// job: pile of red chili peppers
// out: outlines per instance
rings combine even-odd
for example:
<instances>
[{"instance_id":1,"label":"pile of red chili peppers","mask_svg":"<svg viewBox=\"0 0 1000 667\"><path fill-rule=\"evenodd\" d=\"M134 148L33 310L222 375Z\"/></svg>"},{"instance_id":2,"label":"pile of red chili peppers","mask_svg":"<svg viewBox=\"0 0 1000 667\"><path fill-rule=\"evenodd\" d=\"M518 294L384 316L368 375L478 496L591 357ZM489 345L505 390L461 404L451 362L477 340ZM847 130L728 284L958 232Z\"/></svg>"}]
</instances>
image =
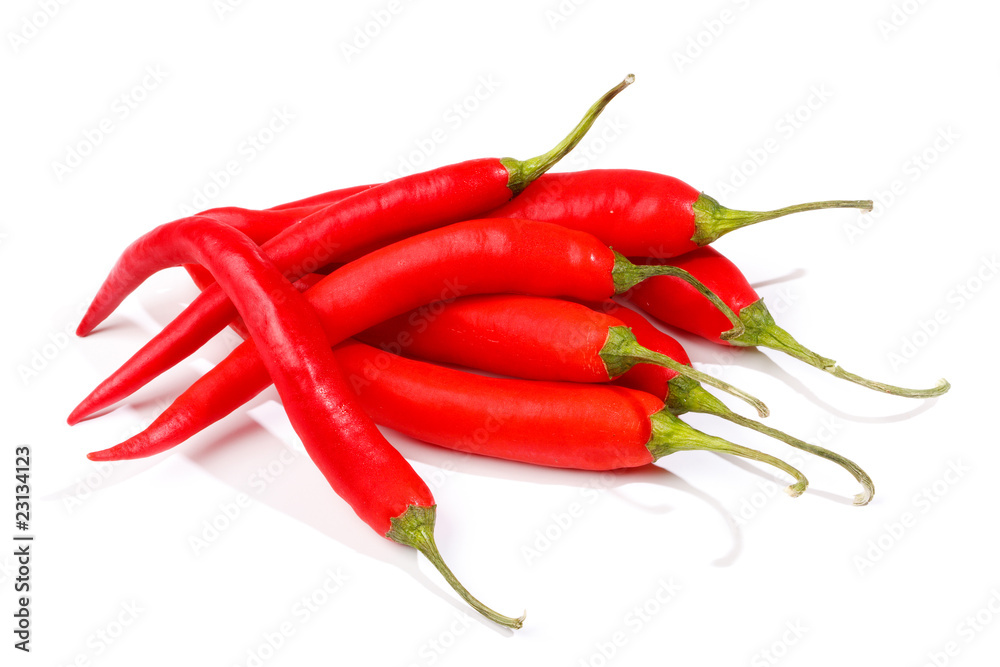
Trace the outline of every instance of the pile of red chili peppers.
<instances>
[{"instance_id":1,"label":"pile of red chili peppers","mask_svg":"<svg viewBox=\"0 0 1000 667\"><path fill-rule=\"evenodd\" d=\"M700 449L728 453L772 464L795 479L787 492L797 497L808 485L802 473L778 458L696 431L677 417L687 411L711 413L842 465L863 485L855 504L867 504L875 490L868 475L850 460L737 414L704 387L714 387L750 403L763 418L768 410L757 398L694 368L681 345L643 315L725 345L770 347L863 386L904 397L933 397L948 391L944 380L931 389L911 390L866 380L804 347L777 325L738 267L706 244L735 229L795 212L828 208L871 209L872 201L824 201L765 212L735 212L673 177L641 171L603 170L545 174L582 139L606 105L634 79L631 75L597 101L570 134L551 151L530 160L479 158L380 184L345 188L268 209L218 208L160 226L130 244L106 279L77 330L86 336L153 272L184 264L202 292L179 316L80 403L68 419L73 424L123 399L189 355L228 325L246 340L180 396L146 430L113 447L88 455L93 460L133 459L165 451L242 406L272 383L309 455L339 495L380 535L420 550L470 606L497 623L517 629L525 618L500 615L472 596L446 566L433 540L436 505L429 488L376 427L376 423L443 447L540 465L589 470L608 470L646 465L675 451ZM488 371L489 376L440 364Z\"/></svg>"}]
</instances>

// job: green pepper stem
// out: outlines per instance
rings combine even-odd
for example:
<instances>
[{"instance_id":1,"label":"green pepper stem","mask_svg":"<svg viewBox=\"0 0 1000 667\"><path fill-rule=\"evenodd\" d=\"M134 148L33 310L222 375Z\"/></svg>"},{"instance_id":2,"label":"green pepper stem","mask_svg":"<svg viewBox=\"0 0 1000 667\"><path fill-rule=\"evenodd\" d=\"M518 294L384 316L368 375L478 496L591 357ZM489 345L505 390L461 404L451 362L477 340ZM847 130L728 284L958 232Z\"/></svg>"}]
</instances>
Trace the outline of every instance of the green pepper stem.
<instances>
[{"instance_id":1,"label":"green pepper stem","mask_svg":"<svg viewBox=\"0 0 1000 667\"><path fill-rule=\"evenodd\" d=\"M436 545L433 533L436 516L436 505L428 506L410 505L404 513L390 519L391 527L386 535L389 539L414 548L421 552L435 567L456 592L473 608L488 619L506 627L517 629L522 627L525 615L515 618L504 616L493 610L477 599L463 586L444 561Z\"/></svg>"},{"instance_id":2,"label":"green pepper stem","mask_svg":"<svg viewBox=\"0 0 1000 667\"><path fill-rule=\"evenodd\" d=\"M504 158L500 161L509 172L508 187L515 196L532 182L547 171L577 145L591 128L597 118L614 97L628 86L633 83L635 78L633 74L629 74L623 81L603 95L598 101L593 104L573 130L558 144L551 150L539 156L525 160L518 160L511 158Z\"/></svg>"},{"instance_id":3,"label":"green pepper stem","mask_svg":"<svg viewBox=\"0 0 1000 667\"><path fill-rule=\"evenodd\" d=\"M608 338L601 350L600 355L608 371L609 378L617 377L639 363L649 363L668 368L685 377L717 388L741 399L752 405L761 417L767 417L770 411L762 401L722 380L640 345L629 328L624 326L614 326L609 328Z\"/></svg>"},{"instance_id":4,"label":"green pepper stem","mask_svg":"<svg viewBox=\"0 0 1000 667\"><path fill-rule=\"evenodd\" d=\"M797 481L785 489L792 498L801 495L808 486L808 480L800 471L780 459L762 452L738 445L697 430L683 422L666 408L650 415L652 434L647 446L655 460L678 451L708 450L733 455L769 464L785 472Z\"/></svg>"},{"instance_id":5,"label":"green pepper stem","mask_svg":"<svg viewBox=\"0 0 1000 667\"><path fill-rule=\"evenodd\" d=\"M863 487L863 491L854 496L853 504L861 506L868 504L874 496L874 485L870 477L860 466L843 456L825 448L807 443L783 432L742 416L729 410L724 404L698 384L682 377L671 379L667 406L675 413L689 411L714 415L772 437L798 449L828 460L840 466L850 473Z\"/></svg>"},{"instance_id":6,"label":"green pepper stem","mask_svg":"<svg viewBox=\"0 0 1000 667\"><path fill-rule=\"evenodd\" d=\"M850 208L871 211L873 206L872 200L833 200L798 204L770 211L761 212L734 210L721 205L716 199L702 193L693 205L695 216L695 232L691 240L700 246L709 244L728 232L760 222L777 218L796 213L815 210L841 208Z\"/></svg>"},{"instance_id":7,"label":"green pepper stem","mask_svg":"<svg viewBox=\"0 0 1000 667\"><path fill-rule=\"evenodd\" d=\"M649 278L659 276L667 276L679 278L690 284L716 307L730 322L734 326L731 330L721 333L720 338L724 340L731 340L743 335L745 326L738 315L717 295L700 281L684 269L670 265L648 264L635 264L616 251L613 251L615 259L612 275L616 295L626 292L637 284Z\"/></svg>"},{"instance_id":8,"label":"green pepper stem","mask_svg":"<svg viewBox=\"0 0 1000 667\"><path fill-rule=\"evenodd\" d=\"M739 316L745 327L745 331L737 337L727 339L730 344L738 346L762 346L783 352L834 376L877 391L897 396L913 398L929 398L942 395L950 389L950 383L942 379L933 387L925 389L913 389L900 387L870 380L849 372L840 367L836 361L819 355L803 346L786 331L778 326L762 301L758 300L742 309Z\"/></svg>"}]
</instances>

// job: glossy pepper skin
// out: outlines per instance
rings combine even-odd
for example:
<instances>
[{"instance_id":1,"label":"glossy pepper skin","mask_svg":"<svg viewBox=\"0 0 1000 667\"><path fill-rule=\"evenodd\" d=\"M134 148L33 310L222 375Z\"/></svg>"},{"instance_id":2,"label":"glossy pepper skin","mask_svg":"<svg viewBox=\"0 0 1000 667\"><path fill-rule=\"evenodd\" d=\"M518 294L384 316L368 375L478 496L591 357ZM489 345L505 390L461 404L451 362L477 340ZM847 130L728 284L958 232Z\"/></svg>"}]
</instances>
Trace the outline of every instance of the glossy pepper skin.
<instances>
[{"instance_id":1,"label":"glossy pepper skin","mask_svg":"<svg viewBox=\"0 0 1000 667\"><path fill-rule=\"evenodd\" d=\"M321 205L315 203L315 198L309 198L304 200L293 202L268 209L258 210L235 207L220 207L209 209L198 214L199 217L209 217L232 226L247 235L258 245L262 245L278 234L329 204ZM215 281L209 272L199 265L185 265L186 269L201 290ZM339 201L373 187L367 185L344 188L325 193L324 200Z\"/></svg>"},{"instance_id":2,"label":"glossy pepper skin","mask_svg":"<svg viewBox=\"0 0 1000 667\"><path fill-rule=\"evenodd\" d=\"M451 449L540 465L589 470L609 470L642 466L679 451L707 450L739 456L773 465L797 479L787 491L793 496L801 494L809 483L801 472L777 458L697 431L673 415L658 398L646 393L606 384L551 382L487 377L404 358L357 343L345 343L337 349L337 357L366 409L378 421L411 436Z\"/></svg>"},{"instance_id":3,"label":"glossy pepper skin","mask_svg":"<svg viewBox=\"0 0 1000 667\"><path fill-rule=\"evenodd\" d=\"M358 339L376 347L442 363L455 364L519 378L577 382L607 382L610 378L608 369L600 354L611 327L621 326L621 321L577 303L557 299L506 294L463 297L439 308L419 308L382 322L357 335Z\"/></svg>"},{"instance_id":4,"label":"glossy pepper skin","mask_svg":"<svg viewBox=\"0 0 1000 667\"><path fill-rule=\"evenodd\" d=\"M630 74L624 81L601 97L567 137L549 152L528 160L488 158L468 161L401 178L358 192L312 214L270 239L262 248L278 269L291 281L331 263L357 257L374 248L428 229L479 216L507 201L548 169L579 142L608 103L635 79ZM236 314L224 292L211 286L204 291L173 321L172 325L140 350L120 373L120 378L134 390L187 357L229 324ZM116 286L105 283L76 330L79 335L87 335L118 306L114 298ZM73 414L71 423L82 415Z\"/></svg>"},{"instance_id":5,"label":"glossy pepper skin","mask_svg":"<svg viewBox=\"0 0 1000 667\"><path fill-rule=\"evenodd\" d=\"M367 254L325 277L304 294L323 323L331 345L409 309L435 301L449 301L465 294L517 292L547 296L566 295L587 300L603 300L634 283L620 280L623 272L629 276L630 264L591 235L543 222L474 220L417 235ZM253 347L245 342L183 394L185 409L181 414L170 408L145 431L113 449L117 459L151 455L175 445L251 399L270 383ZM93 412L94 400L86 400L74 413ZM115 381L113 376L89 397L114 395L101 389Z\"/></svg>"},{"instance_id":6,"label":"glossy pepper skin","mask_svg":"<svg viewBox=\"0 0 1000 667\"><path fill-rule=\"evenodd\" d=\"M592 233L623 254L661 258L678 256L710 243L727 233L746 226L800 212L837 208L871 210L871 200L834 200L804 203L768 211L744 211L731 209L674 177L648 171L625 169L608 169L545 174L529 185L521 196L501 205L486 215L490 217L504 217L555 222L576 229ZM338 201L341 196L338 190L288 204L292 206L310 203Z\"/></svg>"},{"instance_id":7,"label":"glossy pepper skin","mask_svg":"<svg viewBox=\"0 0 1000 667\"><path fill-rule=\"evenodd\" d=\"M622 254L655 257L673 257L697 248L699 244L694 241L696 223L694 205L700 195L696 189L674 177L647 171L621 169L595 170L550 174L540 178L519 197L492 212L492 216L522 218L554 222L593 234Z\"/></svg>"},{"instance_id":8,"label":"glossy pepper skin","mask_svg":"<svg viewBox=\"0 0 1000 667\"><path fill-rule=\"evenodd\" d=\"M587 470L608 470L652 464L654 457L646 446L652 435L649 416L663 408L662 401L646 393L607 385L594 385L491 378L396 356L357 342L346 342L335 349L336 357L365 409L376 422L415 438L451 449L546 466Z\"/></svg>"},{"instance_id":9,"label":"glossy pepper skin","mask_svg":"<svg viewBox=\"0 0 1000 667\"><path fill-rule=\"evenodd\" d=\"M697 230L695 205L702 195L693 187L674 177L647 171L624 169L595 169L575 172L549 173L542 175L518 196L494 209L483 217L527 219L552 222L593 234L623 254L656 257L672 257L700 247L694 240ZM346 190L337 190L283 205L277 209L334 204L344 199ZM260 229L258 236L267 231Z\"/></svg>"},{"instance_id":10,"label":"glossy pepper skin","mask_svg":"<svg viewBox=\"0 0 1000 667\"><path fill-rule=\"evenodd\" d=\"M511 294L462 297L442 307L422 307L380 323L355 336L360 341L387 351L440 363L454 364L516 378L571 382L598 383L616 379L625 387L625 378L637 378L646 370L659 369L652 377L671 379L678 376L677 370L651 363L613 364L610 369L607 358L618 355L603 354L612 328L628 327L641 345L690 367L690 359L680 344L667 334L660 332L640 314L612 301L582 303L560 299ZM655 347L646 343L651 329L673 344L655 338ZM666 393L635 387L662 398Z\"/></svg>"},{"instance_id":11,"label":"glossy pepper skin","mask_svg":"<svg viewBox=\"0 0 1000 667\"><path fill-rule=\"evenodd\" d=\"M613 377L601 353L612 327L627 327L642 346L687 366L691 365L690 358L679 342L650 323L643 315L612 300L585 304L559 299L510 294L462 297L449 304L425 306L379 323L355 336L357 340L384 351L432 362L457 365L515 378L561 382L598 383L612 381L617 385L645 392L664 400L670 396L670 381L678 377L678 370L653 363L637 363L630 368L621 363L621 373Z\"/></svg>"},{"instance_id":12,"label":"glossy pepper skin","mask_svg":"<svg viewBox=\"0 0 1000 667\"><path fill-rule=\"evenodd\" d=\"M438 362L457 364L518 378L595 383L606 382L637 366L652 365L664 366L694 383L700 381L743 398L765 415L767 409L760 401L731 385L691 367L682 351L683 362L644 347L622 320L579 303L556 298L511 294L493 294L460 298L426 316L419 309L384 322L358 335L360 339L386 349L400 349L402 353Z\"/></svg>"},{"instance_id":13,"label":"glossy pepper skin","mask_svg":"<svg viewBox=\"0 0 1000 667\"><path fill-rule=\"evenodd\" d=\"M158 270L192 261L209 269L234 302L253 340L247 343L257 348L264 372L273 380L290 419L307 452L337 493L379 534L384 535L391 529L391 519L404 513L411 504L430 508L435 503L430 491L401 455L387 442L357 402L336 363L319 320L296 289L285 280L250 239L233 228L212 219L195 217L161 226L128 249L108 277L128 293Z\"/></svg>"}]
</instances>

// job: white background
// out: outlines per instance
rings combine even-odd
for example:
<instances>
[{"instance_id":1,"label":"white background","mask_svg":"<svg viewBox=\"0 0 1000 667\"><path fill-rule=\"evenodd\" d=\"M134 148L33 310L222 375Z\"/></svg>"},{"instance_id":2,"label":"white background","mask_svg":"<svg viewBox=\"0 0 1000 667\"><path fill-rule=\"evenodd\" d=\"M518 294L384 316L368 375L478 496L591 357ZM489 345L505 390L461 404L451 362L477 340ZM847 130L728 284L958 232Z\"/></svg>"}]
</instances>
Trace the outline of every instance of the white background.
<instances>
[{"instance_id":1,"label":"white background","mask_svg":"<svg viewBox=\"0 0 1000 667\"><path fill-rule=\"evenodd\" d=\"M32 653L13 650L13 546L0 548L0 632L4 664L394 665L639 664L727 665L991 664L1000 650L1000 544L996 532L996 261L997 4L985 2L608 2L509 2L219 3L43 2L16 0L4 4L2 209L0 237L4 330L0 540L13 536L14 446L32 447ZM140 234L198 204L264 207L338 187L380 180L408 165L422 170L477 156L531 157L554 144L597 96L631 71L638 77L560 169L629 167L676 175L733 207L759 209L830 198L873 198L883 204L870 218L846 210L805 214L734 233L717 244L757 283L780 323L808 345L859 373L903 385L924 386L945 375L955 388L940 400L921 403L869 392L772 353L736 352L683 337L697 365L765 398L773 425L842 452L866 467L878 485L876 501L863 509L849 506L855 482L837 468L711 418L690 418L697 427L799 461L813 484L803 498L787 499L771 471L703 453L677 454L650 470L603 476L464 457L391 436L433 488L439 504L438 542L450 564L472 591L503 613L529 612L522 631L504 631L471 614L423 559L373 533L336 497L304 456L275 404L257 400L256 420L242 412L158 458L98 468L84 457L137 431L233 344L225 336L106 416L69 428L63 421L76 402L175 314L195 294L180 270L166 271L151 280L92 338L66 336L121 250ZM293 117L256 153L245 144L278 114ZM212 175L234 159L240 173L213 189ZM68 172L57 166L74 150L89 153ZM282 474L263 486L256 471L270 465ZM574 502L582 508L569 524L564 516Z\"/></svg>"}]
</instances>

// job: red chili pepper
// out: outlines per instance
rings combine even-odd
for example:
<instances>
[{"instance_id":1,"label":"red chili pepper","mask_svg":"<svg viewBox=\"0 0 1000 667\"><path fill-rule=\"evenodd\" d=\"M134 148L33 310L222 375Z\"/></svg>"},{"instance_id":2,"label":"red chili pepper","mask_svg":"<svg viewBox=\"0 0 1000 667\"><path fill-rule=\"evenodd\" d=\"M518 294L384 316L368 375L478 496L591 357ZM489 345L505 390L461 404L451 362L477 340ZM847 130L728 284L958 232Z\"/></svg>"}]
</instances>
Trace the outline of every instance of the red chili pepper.
<instances>
[{"instance_id":1,"label":"red chili pepper","mask_svg":"<svg viewBox=\"0 0 1000 667\"><path fill-rule=\"evenodd\" d=\"M651 265L669 265L685 269L718 294L739 316L746 330L737 336L722 337L732 326L726 318L718 318L716 310L703 308L697 292L687 290L686 283L665 278L651 280L637 286L628 297L630 301L663 322L694 333L714 342L744 347L763 346L783 352L835 376L881 392L904 397L923 398L938 396L948 391L950 384L942 378L935 387L927 389L908 389L869 380L844 370L833 360L819 355L804 347L776 323L763 302L737 267L714 248L703 248L671 260L637 259L636 262Z\"/></svg>"},{"instance_id":2,"label":"red chili pepper","mask_svg":"<svg viewBox=\"0 0 1000 667\"><path fill-rule=\"evenodd\" d=\"M438 362L457 364L519 378L579 382L607 382L637 365L658 365L672 373L719 388L748 402L764 417L767 413L765 406L757 399L721 380L695 370L688 363L643 347L620 319L578 303L558 299L523 295L502 294L464 297L436 310L421 308L390 319L357 335L360 340L390 351L400 349L410 355Z\"/></svg>"},{"instance_id":3,"label":"red chili pepper","mask_svg":"<svg viewBox=\"0 0 1000 667\"><path fill-rule=\"evenodd\" d=\"M554 164L578 143L607 104L635 79L630 75L593 105L569 135L548 153L525 161L493 158L473 160L398 179L353 195L308 217L277 235L263 246L265 253L290 281L332 262L344 260L368 249L420 231L475 217L506 202ZM174 326L154 339L141 351L144 374L129 381L139 387L188 356L227 325L236 315L222 290L211 288L201 293L174 321ZM105 283L76 330L79 335L86 335L112 312L121 300L114 297L124 291L119 285Z\"/></svg>"},{"instance_id":4,"label":"red chili pepper","mask_svg":"<svg viewBox=\"0 0 1000 667\"><path fill-rule=\"evenodd\" d=\"M457 580L442 560L433 537L436 508L431 492L402 456L390 445L358 405L335 360L319 320L296 289L290 285L248 237L216 220L196 217L161 226L128 248L111 273L114 280L123 285L139 285L151 274L163 268L193 261L209 268L236 307L253 338L243 344L256 350L265 372L274 381L286 411L309 456L337 492L367 524L383 536L422 551L468 604L492 620L510 627L520 627L523 620L500 615L475 599Z\"/></svg>"},{"instance_id":5,"label":"red chili pepper","mask_svg":"<svg viewBox=\"0 0 1000 667\"><path fill-rule=\"evenodd\" d=\"M592 233L625 255L671 257L683 254L712 242L728 232L763 221L803 211L833 208L853 208L871 210L872 201L826 201L802 204L765 212L738 211L727 208L676 178L652 172L626 169L608 169L551 174L539 179L516 200L508 203L490 214L554 222Z\"/></svg>"},{"instance_id":6,"label":"red chili pepper","mask_svg":"<svg viewBox=\"0 0 1000 667\"><path fill-rule=\"evenodd\" d=\"M596 301L626 290L639 281L665 270L676 272L672 267L636 267L590 235L551 224L529 221L477 220L427 232L379 249L335 271L306 292L306 298L322 320L332 345L391 317L424 303L478 293L522 292L543 295L567 295ZM198 381L144 432L94 458L129 458L152 455L173 446L248 401L270 383L253 347L244 344ZM70 420L78 419L107 404L108 397L115 398L119 388L113 375L76 408Z\"/></svg>"},{"instance_id":7,"label":"red chili pepper","mask_svg":"<svg viewBox=\"0 0 1000 667\"><path fill-rule=\"evenodd\" d=\"M590 307L557 299L515 295L464 297L437 309L424 307L381 323L356 337L389 352L397 352L435 362L456 364L518 378L552 381L605 382L617 376L616 384L640 390L661 398L676 416L689 411L712 414L763 433L790 445L829 460L849 470L865 489L855 497L855 504L868 504L875 490L869 476L853 462L825 448L812 445L733 412L692 378L677 371L691 365L687 354L676 340L655 328L641 314L610 301ZM656 363L664 358L675 360L673 364Z\"/></svg>"},{"instance_id":8,"label":"red chili pepper","mask_svg":"<svg viewBox=\"0 0 1000 667\"><path fill-rule=\"evenodd\" d=\"M526 188L522 194L484 216L529 219L552 222L593 234L623 254L666 258L683 254L710 243L729 232L746 226L800 212L834 208L852 208L871 210L872 200L837 200L806 203L764 212L743 211L730 209L676 178L652 172L626 169L609 169L545 174ZM333 204L343 198L342 191L338 190L290 203L285 206L321 203Z\"/></svg>"},{"instance_id":9,"label":"red chili pepper","mask_svg":"<svg viewBox=\"0 0 1000 667\"><path fill-rule=\"evenodd\" d=\"M641 466L678 451L705 450L731 454L768 463L795 477L796 483L787 490L791 496L801 495L808 483L803 474L782 460L697 431L673 415L658 398L646 393L605 384L547 382L483 376L404 358L354 341L335 347L336 357L362 404L377 422L415 438L452 449L511 460L556 467L591 470L605 470Z\"/></svg>"},{"instance_id":10,"label":"red chili pepper","mask_svg":"<svg viewBox=\"0 0 1000 667\"><path fill-rule=\"evenodd\" d=\"M200 212L196 217L214 219L238 230L253 240L257 245L261 245L273 237L315 211L315 207L295 208L291 207L279 210L265 210L261 211L236 207L221 207ZM210 272L198 264L189 264L184 267L199 288L203 289L215 281ZM363 186L337 191L341 196L366 189Z\"/></svg>"}]
</instances>

